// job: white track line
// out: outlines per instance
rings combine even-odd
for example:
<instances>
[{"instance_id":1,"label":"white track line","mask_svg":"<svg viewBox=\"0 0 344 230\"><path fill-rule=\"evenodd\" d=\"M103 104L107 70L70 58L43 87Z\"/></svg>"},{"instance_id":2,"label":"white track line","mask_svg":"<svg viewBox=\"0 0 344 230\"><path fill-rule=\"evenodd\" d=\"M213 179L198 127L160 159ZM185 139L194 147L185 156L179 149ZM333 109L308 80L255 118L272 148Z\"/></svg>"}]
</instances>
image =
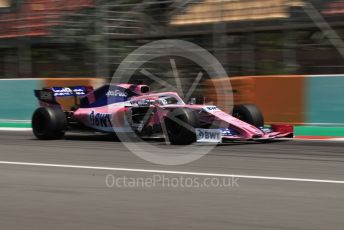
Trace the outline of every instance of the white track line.
<instances>
[{"instance_id":1,"label":"white track line","mask_svg":"<svg viewBox=\"0 0 344 230\"><path fill-rule=\"evenodd\" d=\"M20 162L0 161L0 164L7 165L35 166L42 167L68 168L81 169L90 169L97 170L116 171L134 172L149 173L173 174L184 175L201 176L222 177L227 177L244 178L249 179L272 180L283 181L304 182L321 183L340 184L344 184L344 181L338 180L332 180L312 179L300 178L278 177L259 176L247 175L228 174L208 173L199 172L177 171L167 171L163 170L143 169L128 168L108 167L91 166L75 165L53 164L40 163L24 162Z\"/></svg>"},{"instance_id":2,"label":"white track line","mask_svg":"<svg viewBox=\"0 0 344 230\"><path fill-rule=\"evenodd\" d=\"M0 131L20 131L18 132L25 131L30 131L33 129L31 128L14 128L4 127L0 127Z\"/></svg>"},{"instance_id":3,"label":"white track line","mask_svg":"<svg viewBox=\"0 0 344 230\"><path fill-rule=\"evenodd\" d=\"M31 120L20 120L6 119L0 119L0 122L11 123L31 123Z\"/></svg>"},{"instance_id":4,"label":"white track line","mask_svg":"<svg viewBox=\"0 0 344 230\"><path fill-rule=\"evenodd\" d=\"M334 141L344 141L344 138L335 138Z\"/></svg>"}]
</instances>

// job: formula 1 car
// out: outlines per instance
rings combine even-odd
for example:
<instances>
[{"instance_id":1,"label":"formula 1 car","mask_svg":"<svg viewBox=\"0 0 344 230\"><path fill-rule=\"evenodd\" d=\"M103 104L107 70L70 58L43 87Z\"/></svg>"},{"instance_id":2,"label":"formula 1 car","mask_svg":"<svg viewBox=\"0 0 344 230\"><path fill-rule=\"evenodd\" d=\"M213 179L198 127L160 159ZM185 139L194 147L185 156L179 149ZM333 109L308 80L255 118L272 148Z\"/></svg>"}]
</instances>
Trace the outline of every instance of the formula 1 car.
<instances>
[{"instance_id":1,"label":"formula 1 car","mask_svg":"<svg viewBox=\"0 0 344 230\"><path fill-rule=\"evenodd\" d=\"M59 87L44 88L40 90L35 90L35 95L38 99L41 107L36 110L32 117L32 126L34 135L39 139L62 139L66 131L79 130L90 130L98 132L121 134L126 133L133 133L141 138L158 137L165 138L169 143L177 145L185 145L197 142L211 142L220 143L227 140L252 140L261 141L293 136L293 127L286 125L273 125L269 128L264 127L263 115L255 105L235 105L232 116L213 105L186 104L175 92L151 93L148 85L134 84L107 84L95 90L91 87L85 86ZM75 104L67 110L57 101L66 97L74 97Z\"/></svg>"}]
</instances>

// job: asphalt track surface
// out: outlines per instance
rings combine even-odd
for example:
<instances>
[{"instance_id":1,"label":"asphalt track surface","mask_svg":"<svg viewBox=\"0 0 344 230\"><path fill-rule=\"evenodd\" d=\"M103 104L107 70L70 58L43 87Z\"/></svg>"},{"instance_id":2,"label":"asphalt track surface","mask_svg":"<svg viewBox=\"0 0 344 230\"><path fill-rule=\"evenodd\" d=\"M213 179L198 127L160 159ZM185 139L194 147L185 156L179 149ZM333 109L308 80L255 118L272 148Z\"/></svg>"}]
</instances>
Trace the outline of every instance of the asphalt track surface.
<instances>
[{"instance_id":1,"label":"asphalt track surface","mask_svg":"<svg viewBox=\"0 0 344 230\"><path fill-rule=\"evenodd\" d=\"M87 136L74 134L67 136L65 140L51 141L39 141L34 139L30 132L2 132L0 134L0 229L162 229L233 229L237 230L264 229L322 229L344 229L344 142L310 141L287 141L264 144L245 144L239 143L219 146L202 158L186 165L178 166L163 166L146 162L130 152L120 142L114 142L110 137L101 135ZM157 175L169 178L182 176L202 180L207 177L205 173L250 175L246 178L240 176L231 187L190 187L174 186L163 180L151 187L135 186L131 187L107 186L106 179L109 174L115 178L152 178ZM152 143L163 148L173 148L160 142ZM197 172L201 175L186 175L182 172ZM164 170L178 174L161 173L157 170ZM153 171L138 171L134 169L151 170ZM115 170L119 168L127 168L123 171ZM296 181L305 178L310 181Z\"/></svg>"}]
</instances>

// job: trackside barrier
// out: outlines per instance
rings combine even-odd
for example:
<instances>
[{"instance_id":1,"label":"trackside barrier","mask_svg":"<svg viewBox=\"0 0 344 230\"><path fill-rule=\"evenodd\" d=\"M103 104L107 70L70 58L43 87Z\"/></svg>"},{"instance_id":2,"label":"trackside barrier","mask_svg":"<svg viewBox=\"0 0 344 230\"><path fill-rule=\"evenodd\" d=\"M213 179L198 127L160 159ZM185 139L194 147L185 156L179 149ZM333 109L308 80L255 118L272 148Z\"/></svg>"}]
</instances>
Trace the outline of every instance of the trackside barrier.
<instances>
[{"instance_id":1,"label":"trackside barrier","mask_svg":"<svg viewBox=\"0 0 344 230\"><path fill-rule=\"evenodd\" d=\"M234 100L234 104L255 104L261 109L264 115L266 122L272 124L270 123L304 124L306 121L306 116L304 108L305 106L305 97L304 93L305 83L305 77L300 75L293 76L258 76L236 77L230 78ZM208 82L208 95L212 101L216 101L219 107L229 112L227 108L223 108L224 101L221 100L222 95L214 95L215 90L214 87L222 86L222 82L226 79L217 79Z\"/></svg>"},{"instance_id":2,"label":"trackside barrier","mask_svg":"<svg viewBox=\"0 0 344 230\"><path fill-rule=\"evenodd\" d=\"M344 126L344 75L311 75L307 77L307 86L305 94L306 98L306 103L307 119L307 123L313 124L341 126Z\"/></svg>"},{"instance_id":3,"label":"trackside barrier","mask_svg":"<svg viewBox=\"0 0 344 230\"><path fill-rule=\"evenodd\" d=\"M37 102L32 91L40 86L40 79L0 79L0 122L4 123L9 122L29 120L31 116L33 111L37 106Z\"/></svg>"},{"instance_id":4,"label":"trackside barrier","mask_svg":"<svg viewBox=\"0 0 344 230\"><path fill-rule=\"evenodd\" d=\"M285 75L280 76L258 76L236 77L230 78L234 100L234 104L246 104L250 103L255 104L263 111L267 123L283 123L297 125L321 126L344 127L344 75ZM223 107L223 101L215 99L222 97L214 94L215 90L214 87L221 86L224 79L208 81L207 94L211 100L216 102L219 107Z\"/></svg>"},{"instance_id":5,"label":"trackside barrier","mask_svg":"<svg viewBox=\"0 0 344 230\"><path fill-rule=\"evenodd\" d=\"M37 100L34 96L33 90L43 88L41 87L58 86L87 85L95 87L99 86L105 82L105 79L95 78L65 78L61 79L47 78L43 78L41 79L0 79L0 127L27 127L26 123L29 124L33 112L38 106Z\"/></svg>"}]
</instances>

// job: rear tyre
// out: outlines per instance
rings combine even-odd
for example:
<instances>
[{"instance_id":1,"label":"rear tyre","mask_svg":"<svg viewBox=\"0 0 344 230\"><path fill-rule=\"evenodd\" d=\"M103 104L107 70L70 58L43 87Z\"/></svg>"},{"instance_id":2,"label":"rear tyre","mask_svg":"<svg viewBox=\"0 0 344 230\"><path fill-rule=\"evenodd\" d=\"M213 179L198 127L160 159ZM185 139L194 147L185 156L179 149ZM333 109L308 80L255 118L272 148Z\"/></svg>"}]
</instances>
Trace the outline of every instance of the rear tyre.
<instances>
[{"instance_id":1,"label":"rear tyre","mask_svg":"<svg viewBox=\"0 0 344 230\"><path fill-rule=\"evenodd\" d=\"M195 128L199 127L198 126L198 117L195 111L187 108L177 108L170 112L169 112L165 118L165 124L169 140L172 145L188 145L194 143L196 140Z\"/></svg>"},{"instance_id":2,"label":"rear tyre","mask_svg":"<svg viewBox=\"0 0 344 230\"><path fill-rule=\"evenodd\" d=\"M64 137L67 126L67 122L66 117L64 113L60 108L48 107L39 107L34 113L32 117L32 127L34 135L39 139L45 140L60 139Z\"/></svg>"},{"instance_id":3,"label":"rear tyre","mask_svg":"<svg viewBox=\"0 0 344 230\"><path fill-rule=\"evenodd\" d=\"M238 105L234 106L233 111L233 116L241 120L254 126L259 128L264 126L264 118L262 113L257 106L248 104L250 105Z\"/></svg>"}]
</instances>

